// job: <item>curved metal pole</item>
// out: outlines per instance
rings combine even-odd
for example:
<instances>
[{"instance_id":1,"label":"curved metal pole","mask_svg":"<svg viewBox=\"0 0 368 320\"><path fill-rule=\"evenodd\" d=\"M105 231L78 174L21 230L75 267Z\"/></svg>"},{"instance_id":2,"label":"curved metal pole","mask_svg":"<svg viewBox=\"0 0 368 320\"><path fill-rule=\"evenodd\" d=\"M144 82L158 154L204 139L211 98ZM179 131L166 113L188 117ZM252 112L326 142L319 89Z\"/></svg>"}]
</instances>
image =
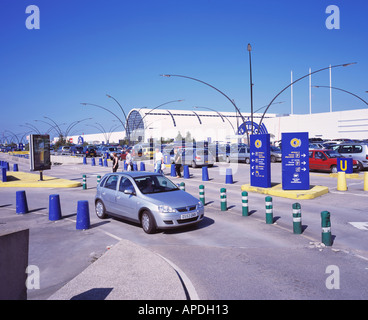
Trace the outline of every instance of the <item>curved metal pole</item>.
<instances>
[{"instance_id":1,"label":"curved metal pole","mask_svg":"<svg viewBox=\"0 0 368 320\"><path fill-rule=\"evenodd\" d=\"M368 105L368 102L363 99L357 95L353 93L343 89L334 87L326 86L316 86L318 85L312 87L319 88L330 88L338 90L349 94L354 96L362 101L367 105Z\"/></svg>"},{"instance_id":2,"label":"curved metal pole","mask_svg":"<svg viewBox=\"0 0 368 320\"><path fill-rule=\"evenodd\" d=\"M95 106L101 108L110 113L119 120L119 122L123 125L125 132L127 132L126 128L124 124L121 120L116 114L104 107L99 105L88 103L79 103L83 105L88 105Z\"/></svg>"},{"instance_id":3,"label":"curved metal pole","mask_svg":"<svg viewBox=\"0 0 368 320\"><path fill-rule=\"evenodd\" d=\"M71 123L66 130L65 135L66 138L69 134L69 133L73 127L74 127L78 124L82 122L87 120L91 120L93 118L88 118L84 119L77 121Z\"/></svg>"},{"instance_id":4,"label":"curved metal pole","mask_svg":"<svg viewBox=\"0 0 368 320\"><path fill-rule=\"evenodd\" d=\"M138 129L140 124L141 124L144 118L153 111L164 105L175 102L181 102L185 100L174 100L172 101L166 102L157 106L149 111L149 112L144 115L136 127L136 129Z\"/></svg>"},{"instance_id":5,"label":"curved metal pole","mask_svg":"<svg viewBox=\"0 0 368 320\"><path fill-rule=\"evenodd\" d=\"M46 116L43 117L46 119L48 119L52 121L58 129L59 131L60 136L62 136L62 132L59 126L55 121L50 118Z\"/></svg>"},{"instance_id":6,"label":"curved metal pole","mask_svg":"<svg viewBox=\"0 0 368 320\"><path fill-rule=\"evenodd\" d=\"M27 129L31 129L35 131L39 134L41 134L41 132L34 126L33 126L30 124L27 125L27 122L26 125L20 125L18 126L29 128Z\"/></svg>"},{"instance_id":7,"label":"curved metal pole","mask_svg":"<svg viewBox=\"0 0 368 320\"><path fill-rule=\"evenodd\" d=\"M223 122L225 122L224 118L228 121L231 126L233 130L235 135L236 135L237 131L236 133L235 129L229 119L225 117L219 112L218 111L207 107L196 106L193 108L202 108L210 110L216 112L221 118Z\"/></svg>"},{"instance_id":8,"label":"curved metal pole","mask_svg":"<svg viewBox=\"0 0 368 320\"><path fill-rule=\"evenodd\" d=\"M282 93L291 86L297 82L311 75L325 70L334 68L339 67L344 67L357 63L345 63L347 64L343 64L332 66L326 67L310 73L294 81L279 92L271 101L264 112L262 116L259 124L259 128L260 128L265 115L271 105L281 93Z\"/></svg>"},{"instance_id":9,"label":"curved metal pole","mask_svg":"<svg viewBox=\"0 0 368 320\"><path fill-rule=\"evenodd\" d=\"M106 94L106 96L113 99L119 106L124 115L125 119L125 121L127 121L127 117L124 110L119 102L112 96L108 94Z\"/></svg>"},{"instance_id":10,"label":"curved metal pole","mask_svg":"<svg viewBox=\"0 0 368 320\"><path fill-rule=\"evenodd\" d=\"M190 79L199 82L208 86L212 88L221 94L229 100L239 114L242 119L243 123L247 122L246 121L244 117L241 113L239 109L236 105L234 101L231 99L224 93L215 87L210 84L198 79L186 76L180 75L163 74L160 76L167 77L180 77ZM249 133L247 127L246 129L247 136L248 144L249 142Z\"/></svg>"}]
</instances>

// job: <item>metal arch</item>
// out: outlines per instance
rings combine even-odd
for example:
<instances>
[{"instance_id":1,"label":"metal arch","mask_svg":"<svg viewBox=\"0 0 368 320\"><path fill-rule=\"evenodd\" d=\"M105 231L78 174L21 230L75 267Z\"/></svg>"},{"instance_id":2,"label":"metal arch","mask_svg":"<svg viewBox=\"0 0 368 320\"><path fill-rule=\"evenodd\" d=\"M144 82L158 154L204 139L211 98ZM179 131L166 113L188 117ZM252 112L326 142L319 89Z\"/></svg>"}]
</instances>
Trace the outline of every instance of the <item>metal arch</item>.
<instances>
[{"instance_id":1,"label":"metal arch","mask_svg":"<svg viewBox=\"0 0 368 320\"><path fill-rule=\"evenodd\" d=\"M202 124L202 122L199 115L194 111L192 111L197 117L199 121L200 124Z\"/></svg>"},{"instance_id":2,"label":"metal arch","mask_svg":"<svg viewBox=\"0 0 368 320\"><path fill-rule=\"evenodd\" d=\"M173 115L168 109L167 111L170 115L173 121L174 127L176 127L176 123Z\"/></svg>"}]
</instances>

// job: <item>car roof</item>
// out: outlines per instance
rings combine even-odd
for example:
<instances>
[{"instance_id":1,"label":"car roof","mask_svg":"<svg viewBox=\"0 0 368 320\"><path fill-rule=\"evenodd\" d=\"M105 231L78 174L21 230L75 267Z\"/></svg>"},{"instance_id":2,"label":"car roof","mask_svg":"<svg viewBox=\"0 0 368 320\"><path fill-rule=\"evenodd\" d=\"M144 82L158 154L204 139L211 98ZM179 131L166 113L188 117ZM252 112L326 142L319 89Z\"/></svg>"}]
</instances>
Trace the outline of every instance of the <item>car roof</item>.
<instances>
[{"instance_id":1,"label":"car roof","mask_svg":"<svg viewBox=\"0 0 368 320\"><path fill-rule=\"evenodd\" d=\"M109 175L115 174L120 175L128 176L134 178L146 176L160 176L163 174L153 172L143 171L123 171L125 172L121 172L109 173Z\"/></svg>"}]
</instances>

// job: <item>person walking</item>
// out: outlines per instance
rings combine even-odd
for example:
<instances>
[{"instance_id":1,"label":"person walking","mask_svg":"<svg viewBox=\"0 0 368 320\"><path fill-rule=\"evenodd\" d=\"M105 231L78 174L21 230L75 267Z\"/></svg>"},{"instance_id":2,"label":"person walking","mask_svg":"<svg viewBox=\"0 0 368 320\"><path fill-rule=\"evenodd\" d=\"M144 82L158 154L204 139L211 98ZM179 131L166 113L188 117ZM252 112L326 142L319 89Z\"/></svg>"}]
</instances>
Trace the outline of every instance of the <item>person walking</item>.
<instances>
[{"instance_id":1,"label":"person walking","mask_svg":"<svg viewBox=\"0 0 368 320\"><path fill-rule=\"evenodd\" d=\"M131 154L131 150L127 150L126 159L125 158L127 166L127 171L133 171L133 158Z\"/></svg>"},{"instance_id":2,"label":"person walking","mask_svg":"<svg viewBox=\"0 0 368 320\"><path fill-rule=\"evenodd\" d=\"M119 166L119 160L116 153L113 153L113 162L112 171L115 172L116 172Z\"/></svg>"},{"instance_id":3,"label":"person walking","mask_svg":"<svg viewBox=\"0 0 368 320\"><path fill-rule=\"evenodd\" d=\"M157 149L156 147L154 156L155 172L158 173L162 173L161 167L164 162L164 160L162 152L161 153L158 147Z\"/></svg>"},{"instance_id":4,"label":"person walking","mask_svg":"<svg viewBox=\"0 0 368 320\"><path fill-rule=\"evenodd\" d=\"M180 153L179 153L177 148L175 148L174 151L174 159L176 175L177 178L181 178L182 159L182 158Z\"/></svg>"}]
</instances>

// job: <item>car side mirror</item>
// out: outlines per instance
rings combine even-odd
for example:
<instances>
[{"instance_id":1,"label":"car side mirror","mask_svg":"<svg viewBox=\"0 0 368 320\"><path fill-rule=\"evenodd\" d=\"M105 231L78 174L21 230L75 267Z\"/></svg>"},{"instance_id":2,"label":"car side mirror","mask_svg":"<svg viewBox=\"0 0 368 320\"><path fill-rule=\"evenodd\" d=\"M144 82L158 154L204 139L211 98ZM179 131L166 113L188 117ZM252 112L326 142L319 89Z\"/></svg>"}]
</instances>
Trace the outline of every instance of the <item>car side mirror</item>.
<instances>
[{"instance_id":1,"label":"car side mirror","mask_svg":"<svg viewBox=\"0 0 368 320\"><path fill-rule=\"evenodd\" d=\"M130 195L135 195L135 194L134 190L130 189L126 189L122 192L125 194Z\"/></svg>"}]
</instances>

